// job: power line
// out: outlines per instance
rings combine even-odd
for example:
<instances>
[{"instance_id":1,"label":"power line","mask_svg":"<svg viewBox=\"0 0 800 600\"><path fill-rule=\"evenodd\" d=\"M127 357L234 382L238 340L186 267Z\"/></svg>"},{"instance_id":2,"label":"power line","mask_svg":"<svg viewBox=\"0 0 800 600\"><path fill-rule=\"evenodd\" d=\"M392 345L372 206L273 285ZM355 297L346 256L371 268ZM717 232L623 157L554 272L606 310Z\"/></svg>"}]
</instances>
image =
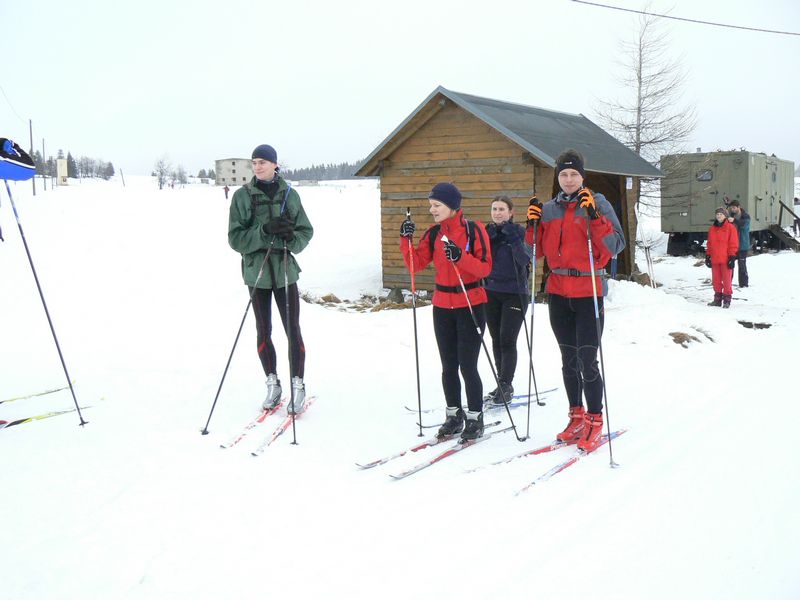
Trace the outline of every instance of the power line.
<instances>
[{"instance_id":1,"label":"power line","mask_svg":"<svg viewBox=\"0 0 800 600\"><path fill-rule=\"evenodd\" d=\"M693 23L721 27L784 35L800 36L800 32L792 32L766 29L726 24L701 20L678 17L638 10L613 6L581 0L571 0L574 2L587 5L644 15L657 17Z\"/></svg>"},{"instance_id":2,"label":"power line","mask_svg":"<svg viewBox=\"0 0 800 600\"><path fill-rule=\"evenodd\" d=\"M17 112L10 100L7 96L2 86L0 86L0 91L7 102L13 113L19 118L21 122L26 123L27 123L26 119L23 119Z\"/></svg>"}]
</instances>

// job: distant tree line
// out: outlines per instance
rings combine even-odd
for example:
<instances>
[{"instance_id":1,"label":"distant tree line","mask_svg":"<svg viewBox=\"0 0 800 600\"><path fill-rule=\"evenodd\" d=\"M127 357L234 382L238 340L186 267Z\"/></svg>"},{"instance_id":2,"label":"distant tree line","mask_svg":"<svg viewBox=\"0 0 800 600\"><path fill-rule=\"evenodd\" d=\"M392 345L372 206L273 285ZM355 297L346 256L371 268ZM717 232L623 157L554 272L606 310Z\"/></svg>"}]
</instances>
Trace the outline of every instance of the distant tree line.
<instances>
[{"instance_id":1,"label":"distant tree line","mask_svg":"<svg viewBox=\"0 0 800 600\"><path fill-rule=\"evenodd\" d=\"M197 177L202 179L206 178L211 179L215 179L216 177L215 170L212 168L207 171L205 169L201 169L198 173Z\"/></svg>"},{"instance_id":2,"label":"distant tree line","mask_svg":"<svg viewBox=\"0 0 800 600\"><path fill-rule=\"evenodd\" d=\"M102 178L107 180L115 174L113 163L98 159L82 156L76 160L72 155L70 151L66 153L67 168L67 175L71 178ZM56 177L57 173L56 160L65 158L63 150L59 149L55 158L51 156L44 160L42 154L37 150L34 151L32 157L36 167L36 174L45 177Z\"/></svg>"},{"instance_id":3,"label":"distant tree line","mask_svg":"<svg viewBox=\"0 0 800 600\"><path fill-rule=\"evenodd\" d=\"M295 169L281 169L281 173L284 178L294 180L326 180L349 179L354 178L354 174L364 161L359 161L355 163L344 162L339 164L313 165L311 167Z\"/></svg>"}]
</instances>

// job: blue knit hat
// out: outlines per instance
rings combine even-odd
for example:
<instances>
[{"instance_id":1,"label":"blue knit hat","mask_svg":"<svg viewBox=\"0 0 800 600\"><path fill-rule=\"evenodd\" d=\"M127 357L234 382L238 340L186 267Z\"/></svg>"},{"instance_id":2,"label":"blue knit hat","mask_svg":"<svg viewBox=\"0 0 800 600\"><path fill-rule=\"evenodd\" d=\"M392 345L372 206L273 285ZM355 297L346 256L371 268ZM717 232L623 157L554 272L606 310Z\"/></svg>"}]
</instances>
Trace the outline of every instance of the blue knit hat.
<instances>
[{"instance_id":1,"label":"blue knit hat","mask_svg":"<svg viewBox=\"0 0 800 600\"><path fill-rule=\"evenodd\" d=\"M429 195L428 198L441 202L453 210L457 210L461 207L462 195L456 186L450 183L439 183L434 186Z\"/></svg>"},{"instance_id":2,"label":"blue knit hat","mask_svg":"<svg viewBox=\"0 0 800 600\"><path fill-rule=\"evenodd\" d=\"M258 146L253 150L251 159L259 158L273 163L277 163L277 154L275 150L271 145L263 144Z\"/></svg>"}]
</instances>

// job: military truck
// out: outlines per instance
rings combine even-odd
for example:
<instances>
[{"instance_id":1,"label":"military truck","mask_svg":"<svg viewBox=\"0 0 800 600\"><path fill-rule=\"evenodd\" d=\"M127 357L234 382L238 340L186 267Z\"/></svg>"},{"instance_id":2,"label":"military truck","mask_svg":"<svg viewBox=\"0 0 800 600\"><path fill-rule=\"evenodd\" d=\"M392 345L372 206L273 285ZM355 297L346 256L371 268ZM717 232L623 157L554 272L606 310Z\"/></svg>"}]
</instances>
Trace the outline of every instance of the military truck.
<instances>
[{"instance_id":1,"label":"military truck","mask_svg":"<svg viewBox=\"0 0 800 600\"><path fill-rule=\"evenodd\" d=\"M715 208L725 206L732 200L738 200L742 208L751 215L750 240L752 250L779 249L795 241L781 227L793 222L785 208L793 208L794 166L792 162L764 154L745 151L717 151L667 155L661 157L661 170L665 175L661 182L661 231L669 235L667 251L670 255L702 253L708 230L714 218Z\"/></svg>"}]
</instances>

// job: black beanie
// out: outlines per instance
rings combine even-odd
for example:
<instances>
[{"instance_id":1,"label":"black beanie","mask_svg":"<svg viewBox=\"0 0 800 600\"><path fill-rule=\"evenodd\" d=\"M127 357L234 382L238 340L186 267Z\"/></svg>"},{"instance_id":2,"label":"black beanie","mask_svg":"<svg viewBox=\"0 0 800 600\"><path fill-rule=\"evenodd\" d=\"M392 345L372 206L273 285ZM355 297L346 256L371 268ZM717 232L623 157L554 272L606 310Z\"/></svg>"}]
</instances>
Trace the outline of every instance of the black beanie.
<instances>
[{"instance_id":1,"label":"black beanie","mask_svg":"<svg viewBox=\"0 0 800 600\"><path fill-rule=\"evenodd\" d=\"M573 169L579 172L584 179L586 177L583 157L575 149L566 149L556 160L556 178L562 170L569 169Z\"/></svg>"},{"instance_id":2,"label":"black beanie","mask_svg":"<svg viewBox=\"0 0 800 600\"><path fill-rule=\"evenodd\" d=\"M462 197L460 192L456 186L450 183L439 183L434 186L429 195L428 198L441 202L453 210L458 210L461 205Z\"/></svg>"},{"instance_id":3,"label":"black beanie","mask_svg":"<svg viewBox=\"0 0 800 600\"><path fill-rule=\"evenodd\" d=\"M251 159L259 158L273 163L277 163L277 154L275 150L271 145L263 144L258 146L253 150Z\"/></svg>"}]
</instances>

